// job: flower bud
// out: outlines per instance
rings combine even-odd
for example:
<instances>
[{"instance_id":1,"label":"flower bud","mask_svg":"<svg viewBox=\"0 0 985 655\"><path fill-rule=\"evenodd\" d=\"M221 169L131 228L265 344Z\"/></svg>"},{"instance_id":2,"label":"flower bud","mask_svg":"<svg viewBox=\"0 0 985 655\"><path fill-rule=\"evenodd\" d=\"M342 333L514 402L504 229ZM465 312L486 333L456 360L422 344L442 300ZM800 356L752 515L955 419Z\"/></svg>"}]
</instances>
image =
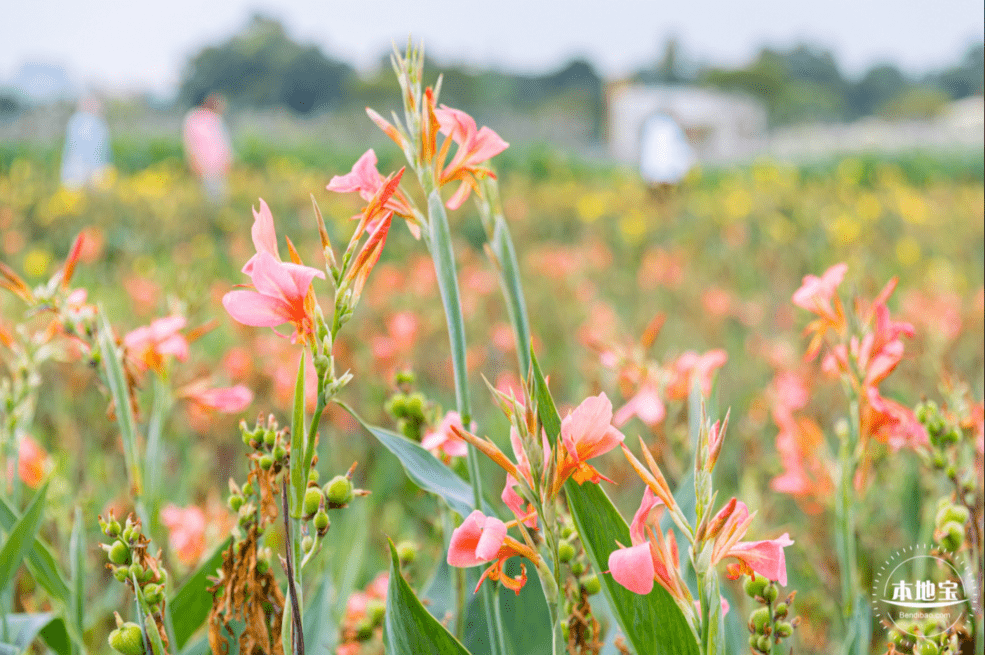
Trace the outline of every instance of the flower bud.
<instances>
[{"instance_id":1,"label":"flower bud","mask_svg":"<svg viewBox=\"0 0 985 655\"><path fill-rule=\"evenodd\" d=\"M321 489L317 488L308 488L305 493L303 501L303 512L304 516L310 518L318 511L322 503L323 497Z\"/></svg>"},{"instance_id":2,"label":"flower bud","mask_svg":"<svg viewBox=\"0 0 985 655\"><path fill-rule=\"evenodd\" d=\"M561 563L568 563L575 557L575 548L569 541L563 541L559 544L558 551L558 556Z\"/></svg>"},{"instance_id":3,"label":"flower bud","mask_svg":"<svg viewBox=\"0 0 985 655\"><path fill-rule=\"evenodd\" d=\"M939 532L939 542L943 550L955 552L963 545L965 538L965 529L964 525L954 521L950 521L942 526Z\"/></svg>"},{"instance_id":4,"label":"flower bud","mask_svg":"<svg viewBox=\"0 0 985 655\"><path fill-rule=\"evenodd\" d=\"M563 539L569 539L576 538L577 535L573 527L569 525L567 525L562 528L561 535Z\"/></svg>"},{"instance_id":5,"label":"flower bud","mask_svg":"<svg viewBox=\"0 0 985 655\"><path fill-rule=\"evenodd\" d=\"M595 595L601 591L601 582L595 574L583 577L580 581L581 585L585 590L588 595Z\"/></svg>"},{"instance_id":6,"label":"flower bud","mask_svg":"<svg viewBox=\"0 0 985 655\"><path fill-rule=\"evenodd\" d=\"M329 506L333 508L339 508L344 507L353 500L354 496L353 486L350 480L344 475L337 475L325 485L324 490Z\"/></svg>"},{"instance_id":7,"label":"flower bud","mask_svg":"<svg viewBox=\"0 0 985 655\"><path fill-rule=\"evenodd\" d=\"M129 564L130 552L129 548L123 541L118 540L113 543L108 552L108 560L114 564L121 565Z\"/></svg>"},{"instance_id":8,"label":"flower bud","mask_svg":"<svg viewBox=\"0 0 985 655\"><path fill-rule=\"evenodd\" d=\"M403 564L409 564L415 561L417 553L417 548L411 541L403 541L396 545L396 549L399 561Z\"/></svg>"},{"instance_id":9,"label":"flower bud","mask_svg":"<svg viewBox=\"0 0 985 655\"><path fill-rule=\"evenodd\" d=\"M321 510L316 513L313 520L313 523L318 535L323 536L328 531L330 524L330 519L325 511Z\"/></svg>"},{"instance_id":10,"label":"flower bud","mask_svg":"<svg viewBox=\"0 0 985 655\"><path fill-rule=\"evenodd\" d=\"M138 625L131 622L127 622L110 633L108 640L110 647L123 655L142 655L145 651L142 631Z\"/></svg>"},{"instance_id":11,"label":"flower bud","mask_svg":"<svg viewBox=\"0 0 985 655\"><path fill-rule=\"evenodd\" d=\"M356 633L356 639L359 641L366 641L372 638L374 626L368 621L363 621L357 626Z\"/></svg>"},{"instance_id":12,"label":"flower bud","mask_svg":"<svg viewBox=\"0 0 985 655\"><path fill-rule=\"evenodd\" d=\"M396 372L395 376L395 381L397 385L402 386L415 384L415 374L410 370L404 370Z\"/></svg>"},{"instance_id":13,"label":"flower bud","mask_svg":"<svg viewBox=\"0 0 985 655\"><path fill-rule=\"evenodd\" d=\"M755 573L745 581L744 588L746 594L752 598L761 597L763 596L763 592L769 581L764 576Z\"/></svg>"},{"instance_id":14,"label":"flower bud","mask_svg":"<svg viewBox=\"0 0 985 655\"><path fill-rule=\"evenodd\" d=\"M113 538L118 537L120 533L122 528L119 522L113 519L111 519L106 525L104 529L104 533L109 537Z\"/></svg>"},{"instance_id":15,"label":"flower bud","mask_svg":"<svg viewBox=\"0 0 985 655\"><path fill-rule=\"evenodd\" d=\"M765 607L761 607L753 611L749 618L749 624L750 630L760 635L764 634L767 628L771 623L771 617L769 608Z\"/></svg>"},{"instance_id":16,"label":"flower bud","mask_svg":"<svg viewBox=\"0 0 985 655\"><path fill-rule=\"evenodd\" d=\"M228 501L228 505L230 509L234 512L238 512L240 508L243 504L244 500L242 496L238 494L234 494L229 497Z\"/></svg>"},{"instance_id":17,"label":"flower bud","mask_svg":"<svg viewBox=\"0 0 985 655\"><path fill-rule=\"evenodd\" d=\"M130 565L129 569L129 573L131 577L137 580L138 582L142 580L145 574L144 568L138 563L135 562Z\"/></svg>"},{"instance_id":18,"label":"flower bud","mask_svg":"<svg viewBox=\"0 0 985 655\"><path fill-rule=\"evenodd\" d=\"M307 554L311 551L315 544L315 540L311 535L306 535L302 540L302 551Z\"/></svg>"}]
</instances>

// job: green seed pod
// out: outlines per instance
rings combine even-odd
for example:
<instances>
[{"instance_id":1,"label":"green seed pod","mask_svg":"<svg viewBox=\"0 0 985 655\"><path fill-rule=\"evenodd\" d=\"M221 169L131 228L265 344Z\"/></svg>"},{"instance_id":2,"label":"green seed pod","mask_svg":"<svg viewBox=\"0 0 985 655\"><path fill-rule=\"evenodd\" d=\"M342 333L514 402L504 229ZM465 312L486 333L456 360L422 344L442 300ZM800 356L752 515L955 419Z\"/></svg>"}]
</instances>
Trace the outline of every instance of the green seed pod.
<instances>
[{"instance_id":1,"label":"green seed pod","mask_svg":"<svg viewBox=\"0 0 985 655\"><path fill-rule=\"evenodd\" d=\"M793 628L791 623L786 622L782 622L776 625L776 634L783 638L790 637L792 634Z\"/></svg>"},{"instance_id":2,"label":"green seed pod","mask_svg":"<svg viewBox=\"0 0 985 655\"><path fill-rule=\"evenodd\" d=\"M319 481L320 475L319 471L313 467L309 472L308 477L308 481L316 483Z\"/></svg>"},{"instance_id":3,"label":"green seed pod","mask_svg":"<svg viewBox=\"0 0 985 655\"><path fill-rule=\"evenodd\" d=\"M580 576L585 570L585 564L579 559L574 559L570 564L572 574L576 576Z\"/></svg>"},{"instance_id":4,"label":"green seed pod","mask_svg":"<svg viewBox=\"0 0 985 655\"><path fill-rule=\"evenodd\" d=\"M744 589L747 595L753 598L757 597L762 597L765 588L769 581L763 576L753 573L753 576L747 579L744 585Z\"/></svg>"},{"instance_id":5,"label":"green seed pod","mask_svg":"<svg viewBox=\"0 0 985 655\"><path fill-rule=\"evenodd\" d=\"M965 528L963 524L952 521L943 525L941 529L941 537L939 543L944 550L955 552L963 545L965 538Z\"/></svg>"},{"instance_id":6,"label":"green seed pod","mask_svg":"<svg viewBox=\"0 0 985 655\"><path fill-rule=\"evenodd\" d=\"M381 600L377 598L369 598L365 607L365 613L367 618L374 627L381 625L385 616L385 603Z\"/></svg>"},{"instance_id":7,"label":"green seed pod","mask_svg":"<svg viewBox=\"0 0 985 655\"><path fill-rule=\"evenodd\" d=\"M270 430L265 430L263 436L263 442L267 447L271 447L275 444L277 435L274 431Z\"/></svg>"},{"instance_id":8,"label":"green seed pod","mask_svg":"<svg viewBox=\"0 0 985 655\"><path fill-rule=\"evenodd\" d=\"M122 529L122 528L119 522L115 520L112 520L108 522L105 532L106 535L113 538L118 537Z\"/></svg>"},{"instance_id":9,"label":"green seed pod","mask_svg":"<svg viewBox=\"0 0 985 655\"><path fill-rule=\"evenodd\" d=\"M774 613L776 617L781 619L786 617L788 613L788 607L786 603L781 602L776 605L774 609Z\"/></svg>"},{"instance_id":10,"label":"green seed pod","mask_svg":"<svg viewBox=\"0 0 985 655\"><path fill-rule=\"evenodd\" d=\"M359 641L367 641L372 638L374 626L368 621L363 621L357 626L356 633L356 639Z\"/></svg>"},{"instance_id":11,"label":"green seed pod","mask_svg":"<svg viewBox=\"0 0 985 655\"><path fill-rule=\"evenodd\" d=\"M275 461L282 461L286 458L287 454L286 448L280 444L276 444L272 451L272 455Z\"/></svg>"},{"instance_id":12,"label":"green seed pod","mask_svg":"<svg viewBox=\"0 0 985 655\"><path fill-rule=\"evenodd\" d=\"M580 582L588 595L595 595L601 591L601 582L597 575L590 575L582 578Z\"/></svg>"},{"instance_id":13,"label":"green seed pod","mask_svg":"<svg viewBox=\"0 0 985 655\"><path fill-rule=\"evenodd\" d=\"M575 535L575 531L573 527L569 525L565 525L561 531L561 535L563 539L572 539Z\"/></svg>"},{"instance_id":14,"label":"green seed pod","mask_svg":"<svg viewBox=\"0 0 985 655\"><path fill-rule=\"evenodd\" d=\"M257 564L256 568L258 573L262 575L267 573L270 567L270 561L264 557L259 557L257 560Z\"/></svg>"},{"instance_id":15,"label":"green seed pod","mask_svg":"<svg viewBox=\"0 0 985 655\"><path fill-rule=\"evenodd\" d=\"M774 584L770 583L770 584L766 586L763 592L763 597L766 601L766 602L771 604L777 599L778 595L778 587Z\"/></svg>"},{"instance_id":16,"label":"green seed pod","mask_svg":"<svg viewBox=\"0 0 985 655\"><path fill-rule=\"evenodd\" d=\"M129 573L131 577L135 578L138 582L142 580L145 574L144 568L138 563L135 562L130 565L129 569Z\"/></svg>"},{"instance_id":17,"label":"green seed pod","mask_svg":"<svg viewBox=\"0 0 985 655\"><path fill-rule=\"evenodd\" d=\"M113 544L108 553L108 558L111 563L118 565L124 565L129 563L130 555L130 551L128 546L123 541L117 540Z\"/></svg>"},{"instance_id":18,"label":"green seed pod","mask_svg":"<svg viewBox=\"0 0 985 655\"><path fill-rule=\"evenodd\" d=\"M327 513L324 511L319 511L314 515L313 524L319 536L323 536L328 530L330 526L330 520Z\"/></svg>"},{"instance_id":19,"label":"green seed pod","mask_svg":"<svg viewBox=\"0 0 985 655\"><path fill-rule=\"evenodd\" d=\"M227 502L230 509L237 513L244 503L244 499L241 495L237 494L232 494L229 498Z\"/></svg>"},{"instance_id":20,"label":"green seed pod","mask_svg":"<svg viewBox=\"0 0 985 655\"><path fill-rule=\"evenodd\" d=\"M405 419L401 419L398 423L399 430L404 436L413 441L418 441L421 439L419 423L415 420Z\"/></svg>"},{"instance_id":21,"label":"green seed pod","mask_svg":"<svg viewBox=\"0 0 985 655\"><path fill-rule=\"evenodd\" d=\"M314 487L306 490L303 501L303 514L307 517L312 517L319 509L321 505L323 497L321 489Z\"/></svg>"},{"instance_id":22,"label":"green seed pod","mask_svg":"<svg viewBox=\"0 0 985 655\"><path fill-rule=\"evenodd\" d=\"M406 412L408 417L416 418L420 420L424 420L424 413L425 397L420 392L416 392L407 396L406 405Z\"/></svg>"},{"instance_id":23,"label":"green seed pod","mask_svg":"<svg viewBox=\"0 0 985 655\"><path fill-rule=\"evenodd\" d=\"M936 526L939 528L949 522L956 522L962 525L967 523L969 516L969 511L966 507L959 505L953 505L949 503L938 511L935 521Z\"/></svg>"},{"instance_id":24,"label":"green seed pod","mask_svg":"<svg viewBox=\"0 0 985 655\"><path fill-rule=\"evenodd\" d=\"M407 414L407 399L405 395L399 393L392 396L389 400L386 406L386 411L397 418L404 418Z\"/></svg>"},{"instance_id":25,"label":"green seed pod","mask_svg":"<svg viewBox=\"0 0 985 655\"><path fill-rule=\"evenodd\" d=\"M402 541L396 545L396 549L399 561L403 564L409 564L415 561L417 553L417 549L414 543L407 541Z\"/></svg>"},{"instance_id":26,"label":"green seed pod","mask_svg":"<svg viewBox=\"0 0 985 655\"><path fill-rule=\"evenodd\" d=\"M558 551L558 555L561 562L566 563L570 562L575 557L575 548L569 541L563 541L559 544Z\"/></svg>"},{"instance_id":27,"label":"green seed pod","mask_svg":"<svg viewBox=\"0 0 985 655\"><path fill-rule=\"evenodd\" d=\"M748 642L751 649L754 650L758 650L759 636L753 633L749 638Z\"/></svg>"},{"instance_id":28,"label":"green seed pod","mask_svg":"<svg viewBox=\"0 0 985 655\"><path fill-rule=\"evenodd\" d=\"M112 649L124 655L141 655L145 652L143 634L139 626L134 623L128 622L111 632L108 639L108 643Z\"/></svg>"},{"instance_id":29,"label":"green seed pod","mask_svg":"<svg viewBox=\"0 0 985 655\"><path fill-rule=\"evenodd\" d=\"M923 639L915 645L913 651L914 655L939 655L940 651L938 645L927 639Z\"/></svg>"},{"instance_id":30,"label":"green seed pod","mask_svg":"<svg viewBox=\"0 0 985 655\"><path fill-rule=\"evenodd\" d=\"M268 454L265 454L260 457L258 462L261 469L266 470L271 469L274 463L274 460L272 456Z\"/></svg>"},{"instance_id":31,"label":"green seed pod","mask_svg":"<svg viewBox=\"0 0 985 655\"><path fill-rule=\"evenodd\" d=\"M149 584L144 587L144 596L146 601L150 604L155 604L161 602L163 599L163 592L160 585L153 584Z\"/></svg>"},{"instance_id":32,"label":"green seed pod","mask_svg":"<svg viewBox=\"0 0 985 655\"><path fill-rule=\"evenodd\" d=\"M315 542L314 538L307 534L302 540L302 549L304 553L310 552L314 546Z\"/></svg>"},{"instance_id":33,"label":"green seed pod","mask_svg":"<svg viewBox=\"0 0 985 655\"><path fill-rule=\"evenodd\" d=\"M128 567L123 566L113 569L113 575L116 580L122 583L126 581L129 575L129 571Z\"/></svg>"},{"instance_id":34,"label":"green seed pod","mask_svg":"<svg viewBox=\"0 0 985 655\"><path fill-rule=\"evenodd\" d=\"M934 452L932 456L932 464L934 468L939 469L944 469L946 462L943 455L938 452Z\"/></svg>"},{"instance_id":35,"label":"green seed pod","mask_svg":"<svg viewBox=\"0 0 985 655\"><path fill-rule=\"evenodd\" d=\"M771 625L771 617L769 609L765 607L760 607L752 612L749 618L750 629L760 635L764 634L767 626Z\"/></svg>"},{"instance_id":36,"label":"green seed pod","mask_svg":"<svg viewBox=\"0 0 985 655\"><path fill-rule=\"evenodd\" d=\"M415 384L415 374L410 370L404 370L402 371L398 371L395 376L395 381L397 385L411 385Z\"/></svg>"},{"instance_id":37,"label":"green seed pod","mask_svg":"<svg viewBox=\"0 0 985 655\"><path fill-rule=\"evenodd\" d=\"M254 489L253 485L251 481L248 481L243 485L242 492L245 497L249 496L254 494Z\"/></svg>"},{"instance_id":38,"label":"green seed pod","mask_svg":"<svg viewBox=\"0 0 985 655\"><path fill-rule=\"evenodd\" d=\"M769 637L765 636L761 636L758 640L757 647L762 653L767 653L767 654L771 652L772 645Z\"/></svg>"},{"instance_id":39,"label":"green seed pod","mask_svg":"<svg viewBox=\"0 0 985 655\"><path fill-rule=\"evenodd\" d=\"M353 500L354 496L353 486L350 480L345 476L341 475L337 475L325 485L324 490L325 496L330 507L335 508L340 508L345 506Z\"/></svg>"}]
</instances>

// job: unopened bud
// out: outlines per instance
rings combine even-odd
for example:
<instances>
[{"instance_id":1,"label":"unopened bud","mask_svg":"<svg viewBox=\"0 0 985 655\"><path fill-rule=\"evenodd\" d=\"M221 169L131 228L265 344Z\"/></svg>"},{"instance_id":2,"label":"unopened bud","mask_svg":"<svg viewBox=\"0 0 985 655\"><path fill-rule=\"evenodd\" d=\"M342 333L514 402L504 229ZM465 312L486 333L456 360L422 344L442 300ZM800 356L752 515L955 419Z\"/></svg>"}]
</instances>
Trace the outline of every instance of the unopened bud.
<instances>
[{"instance_id":1,"label":"unopened bud","mask_svg":"<svg viewBox=\"0 0 985 655\"><path fill-rule=\"evenodd\" d=\"M782 619L786 617L788 613L788 604L781 602L776 605L774 610L775 616Z\"/></svg>"},{"instance_id":2,"label":"unopened bud","mask_svg":"<svg viewBox=\"0 0 985 655\"><path fill-rule=\"evenodd\" d=\"M583 562L579 559L574 559L570 565L572 574L576 576L580 576L585 570L585 566Z\"/></svg>"},{"instance_id":3,"label":"unopened bud","mask_svg":"<svg viewBox=\"0 0 985 655\"><path fill-rule=\"evenodd\" d=\"M337 475L325 485L324 491L329 507L336 508L344 507L353 500L354 496L353 486L350 480L345 476L341 475Z\"/></svg>"},{"instance_id":4,"label":"unopened bud","mask_svg":"<svg viewBox=\"0 0 985 655\"><path fill-rule=\"evenodd\" d=\"M758 640L757 649L761 652L767 654L771 652L772 646L771 642L769 637L765 636L761 636Z\"/></svg>"},{"instance_id":5,"label":"unopened bud","mask_svg":"<svg viewBox=\"0 0 985 655\"><path fill-rule=\"evenodd\" d=\"M913 650L914 655L939 655L940 651L939 646L928 639L923 639L917 643Z\"/></svg>"},{"instance_id":6,"label":"unopened bud","mask_svg":"<svg viewBox=\"0 0 985 655\"><path fill-rule=\"evenodd\" d=\"M955 522L963 525L967 523L969 516L969 511L966 507L958 505L953 505L949 503L939 510L936 516L935 522L937 526L942 526L949 522Z\"/></svg>"},{"instance_id":7,"label":"unopened bud","mask_svg":"<svg viewBox=\"0 0 985 655\"><path fill-rule=\"evenodd\" d=\"M319 481L320 475L319 471L316 468L312 468L309 472L308 477L308 481L317 483Z\"/></svg>"}]
</instances>

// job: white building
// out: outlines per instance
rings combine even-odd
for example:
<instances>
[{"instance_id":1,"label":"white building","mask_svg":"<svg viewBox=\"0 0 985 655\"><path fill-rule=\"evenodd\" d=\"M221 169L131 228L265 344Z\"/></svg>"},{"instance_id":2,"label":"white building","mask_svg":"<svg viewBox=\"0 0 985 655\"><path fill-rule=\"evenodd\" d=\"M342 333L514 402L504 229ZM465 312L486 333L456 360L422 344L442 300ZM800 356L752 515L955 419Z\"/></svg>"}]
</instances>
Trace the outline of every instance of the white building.
<instances>
[{"instance_id":1,"label":"white building","mask_svg":"<svg viewBox=\"0 0 985 655\"><path fill-rule=\"evenodd\" d=\"M650 118L659 115L667 116L679 124L686 135L698 162L720 162L743 159L762 150L766 138L767 116L765 108L758 102L744 95L686 86L661 86L620 84L610 88L608 94L608 140L611 154L618 160L631 164L639 164L641 156L641 142L644 126Z\"/></svg>"}]
</instances>

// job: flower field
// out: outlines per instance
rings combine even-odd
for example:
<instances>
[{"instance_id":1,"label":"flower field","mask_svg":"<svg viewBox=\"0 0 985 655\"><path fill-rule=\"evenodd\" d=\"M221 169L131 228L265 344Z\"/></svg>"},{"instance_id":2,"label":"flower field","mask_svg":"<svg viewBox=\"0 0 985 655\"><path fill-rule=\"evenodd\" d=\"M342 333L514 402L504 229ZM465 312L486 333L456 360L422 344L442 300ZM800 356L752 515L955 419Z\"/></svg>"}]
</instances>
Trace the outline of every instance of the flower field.
<instances>
[{"instance_id":1,"label":"flower field","mask_svg":"<svg viewBox=\"0 0 985 655\"><path fill-rule=\"evenodd\" d=\"M233 166L225 203L211 204L181 160L170 155L115 170L90 190L63 190L52 161L10 148L0 162L0 431L4 477L0 611L20 627L2 633L0 652L118 652L299 651L361 655L384 652L561 653L982 653L982 605L969 586L982 572L983 204L982 159L850 158L806 168L763 160L728 169L694 171L678 189L651 192L634 173L542 153L501 154L510 136L477 126L414 85L412 57L402 75L408 112L366 159L325 148L323 159L275 149ZM871 598L880 567L899 550L924 544L966 575L964 612L952 625L885 625Z\"/></svg>"}]
</instances>

